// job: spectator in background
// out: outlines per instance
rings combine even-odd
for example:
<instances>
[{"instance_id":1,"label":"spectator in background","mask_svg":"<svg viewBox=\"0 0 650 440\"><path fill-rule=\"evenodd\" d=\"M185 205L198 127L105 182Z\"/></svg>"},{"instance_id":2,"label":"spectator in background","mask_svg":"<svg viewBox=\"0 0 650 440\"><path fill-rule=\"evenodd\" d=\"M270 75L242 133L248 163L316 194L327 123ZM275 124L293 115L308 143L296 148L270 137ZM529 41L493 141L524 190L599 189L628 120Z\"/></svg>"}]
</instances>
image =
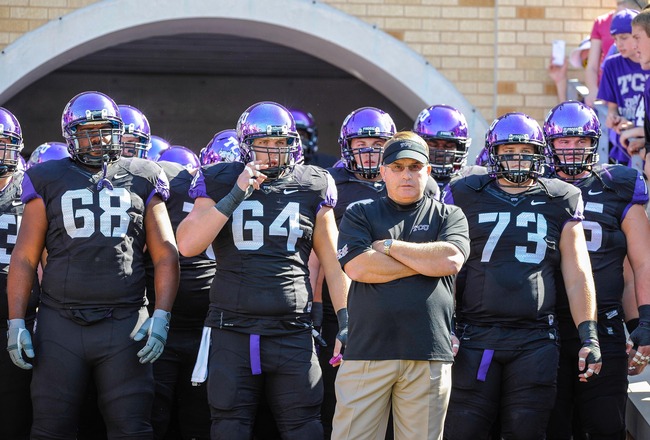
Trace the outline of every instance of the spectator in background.
<instances>
[{"instance_id":1,"label":"spectator in background","mask_svg":"<svg viewBox=\"0 0 650 440\"><path fill-rule=\"evenodd\" d=\"M619 53L612 55L606 59L603 68L603 74L597 96L599 100L606 101L608 109L607 113L606 124L610 131L609 139L611 144L609 156L610 162L628 164L630 158L624 145L619 144L618 133L623 127L627 129L636 126L643 126L644 105L643 92L648 73L644 71L639 62L639 55L635 48L636 44L632 36L632 20L639 12L631 9L625 9L615 14L612 21L610 33L615 39Z\"/></svg>"},{"instance_id":2,"label":"spectator in background","mask_svg":"<svg viewBox=\"0 0 650 440\"><path fill-rule=\"evenodd\" d=\"M568 77L567 73L568 69L568 65L566 62L560 66L555 65L551 62L547 69L549 76L554 82L556 86L557 97L559 102L563 102L567 100L567 93ZM569 62L574 69L585 69L591 45L590 39L586 38L581 42L577 48L573 49L569 57Z\"/></svg>"},{"instance_id":3,"label":"spectator in background","mask_svg":"<svg viewBox=\"0 0 650 440\"><path fill-rule=\"evenodd\" d=\"M628 152L631 154L639 154L646 159L644 165L644 171L646 176L650 176L650 162L647 157L650 150L650 81L646 81L644 92L644 103L645 109L643 131L642 133L636 128L634 133L630 130L621 134L622 143L631 137L641 138L644 142L626 142L628 146ZM650 69L650 10L645 9L633 19L632 26L632 33L635 44L635 49L639 56L639 61L642 66Z\"/></svg>"},{"instance_id":4,"label":"spectator in background","mask_svg":"<svg viewBox=\"0 0 650 440\"><path fill-rule=\"evenodd\" d=\"M611 22L615 13L624 9L632 9L641 10L647 4L647 0L617 0L617 5L616 9L600 16L595 19L591 34L591 44L585 77L585 81L588 88L591 92L585 99L586 104L593 107L596 99L596 94L594 91L598 90L602 72L601 67L603 61L614 41L610 33Z\"/></svg>"}]
</instances>

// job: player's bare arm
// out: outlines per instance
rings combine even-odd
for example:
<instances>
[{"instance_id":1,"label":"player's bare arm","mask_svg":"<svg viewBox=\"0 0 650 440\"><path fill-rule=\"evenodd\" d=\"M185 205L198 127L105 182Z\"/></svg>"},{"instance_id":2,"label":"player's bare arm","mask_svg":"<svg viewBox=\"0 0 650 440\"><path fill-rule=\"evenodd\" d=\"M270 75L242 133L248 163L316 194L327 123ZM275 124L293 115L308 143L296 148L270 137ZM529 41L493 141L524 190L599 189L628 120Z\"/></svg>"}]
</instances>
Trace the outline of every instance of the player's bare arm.
<instances>
[{"instance_id":1,"label":"player's bare arm","mask_svg":"<svg viewBox=\"0 0 650 440\"><path fill-rule=\"evenodd\" d=\"M24 208L23 217L16 244L12 253L7 284L7 289L9 312L8 319L24 319L29 297L37 267L39 263L45 247L45 240L48 224L45 207L41 198L35 198L27 203Z\"/></svg>"},{"instance_id":2,"label":"player's bare arm","mask_svg":"<svg viewBox=\"0 0 650 440\"><path fill-rule=\"evenodd\" d=\"M166 205L159 196L154 196L147 207L145 217L145 226L147 237L147 247L154 265L154 278L156 297L156 308L170 312L179 286L179 267L178 252L172 226L167 212Z\"/></svg>"}]
</instances>

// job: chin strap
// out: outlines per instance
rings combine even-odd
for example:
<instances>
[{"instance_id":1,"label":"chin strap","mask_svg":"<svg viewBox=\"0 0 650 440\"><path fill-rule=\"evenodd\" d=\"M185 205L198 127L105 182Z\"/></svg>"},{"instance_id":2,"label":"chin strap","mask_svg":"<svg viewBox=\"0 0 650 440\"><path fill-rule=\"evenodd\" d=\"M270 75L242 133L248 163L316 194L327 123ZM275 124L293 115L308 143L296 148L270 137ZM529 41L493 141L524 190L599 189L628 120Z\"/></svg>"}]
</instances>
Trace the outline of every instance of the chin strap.
<instances>
[{"instance_id":1,"label":"chin strap","mask_svg":"<svg viewBox=\"0 0 650 440\"><path fill-rule=\"evenodd\" d=\"M109 157L108 155L104 155L102 159L102 169L103 175L101 179L99 181L97 185L97 190L99 191L104 187L110 190L113 190L114 188L111 182L107 178L107 168Z\"/></svg>"}]
</instances>

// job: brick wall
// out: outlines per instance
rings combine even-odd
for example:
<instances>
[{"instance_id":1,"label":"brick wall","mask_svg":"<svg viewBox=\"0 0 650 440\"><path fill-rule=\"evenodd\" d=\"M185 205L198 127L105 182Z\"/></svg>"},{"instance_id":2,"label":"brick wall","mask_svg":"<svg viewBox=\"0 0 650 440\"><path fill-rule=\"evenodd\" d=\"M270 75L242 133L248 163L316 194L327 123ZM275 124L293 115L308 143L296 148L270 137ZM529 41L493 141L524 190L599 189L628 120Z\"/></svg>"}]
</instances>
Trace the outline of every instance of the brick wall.
<instances>
[{"instance_id":1,"label":"brick wall","mask_svg":"<svg viewBox=\"0 0 650 440\"><path fill-rule=\"evenodd\" d=\"M554 85L546 73L552 39L563 39L567 41L567 55L590 31L594 17L615 8L615 0L597 0L591 3L580 0L322 0L327 4L378 27L404 43L427 59L438 71L451 81L488 120L508 111L524 111L540 121L556 101ZM5 47L23 34L65 14L93 3L98 0L0 0L0 48ZM581 71L570 70L570 77L581 77Z\"/></svg>"}]
</instances>

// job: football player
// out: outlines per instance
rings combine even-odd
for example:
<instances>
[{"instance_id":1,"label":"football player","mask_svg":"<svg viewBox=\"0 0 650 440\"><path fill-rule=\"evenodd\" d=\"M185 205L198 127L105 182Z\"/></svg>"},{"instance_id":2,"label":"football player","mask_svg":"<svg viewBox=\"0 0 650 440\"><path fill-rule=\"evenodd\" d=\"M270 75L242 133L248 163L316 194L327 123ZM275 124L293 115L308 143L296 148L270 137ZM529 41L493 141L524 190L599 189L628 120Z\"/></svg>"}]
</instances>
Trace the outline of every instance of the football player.
<instances>
[{"instance_id":1,"label":"football player","mask_svg":"<svg viewBox=\"0 0 650 440\"><path fill-rule=\"evenodd\" d=\"M16 117L5 108L0 108L0 216L2 220L0 230L0 284L3 294L0 323L6 333L8 315L6 281L10 262L21 222L23 207L21 199L21 184L24 172L18 170L23 142L22 130ZM32 408L30 394L31 371L16 368L11 361L10 352L0 356L0 392L3 397L0 406L0 438L13 439L28 439L32 420ZM33 329L40 289L38 279L31 274L35 281L28 286L26 301L26 311L20 325L26 329ZM25 347L31 352L33 347Z\"/></svg>"},{"instance_id":2,"label":"football player","mask_svg":"<svg viewBox=\"0 0 650 440\"><path fill-rule=\"evenodd\" d=\"M221 163L204 168L191 189L196 198L192 211L180 224L177 233L181 254L188 256L199 254L212 242L217 259L217 271L210 293L210 307L205 324L211 328L208 369L208 395L212 417L211 439L250 439L259 401L266 395L283 439L322 438L323 432L320 420L320 407L323 395L321 373L313 346L311 321L312 291L309 279L308 260L312 247L318 256L330 285L336 311L344 308L347 283L336 257L336 226L332 208L336 203L336 186L326 171L314 166L301 165L302 149L293 118L287 109L275 102L260 102L248 108L239 118L237 130L243 162ZM340 338L345 341L348 324L343 322Z\"/></svg>"},{"instance_id":3,"label":"football player","mask_svg":"<svg viewBox=\"0 0 650 440\"><path fill-rule=\"evenodd\" d=\"M600 349L603 357L603 364L598 381L579 382L575 370L578 351L581 344L564 295L559 295L557 313L560 329L561 345L556 404L549 423L548 438L569 439L573 433L572 422L576 416L584 435L590 438L615 439L625 438L625 407L627 399L628 369L623 305L624 285L623 266L627 254L634 273L634 286L638 292L650 293L650 265L646 257L650 242L650 225L643 205L648 202L648 192L640 171L620 165L598 165L597 145L601 132L599 120L593 110L580 102L568 101L553 108L546 117L544 131L551 150L556 176L580 189L585 205L583 226L595 281ZM650 347L643 347L636 355L631 367L647 364ZM559 291L564 287L558 283Z\"/></svg>"},{"instance_id":4,"label":"football player","mask_svg":"<svg viewBox=\"0 0 650 440\"><path fill-rule=\"evenodd\" d=\"M89 380L94 380L98 395L98 404L107 426L108 438L150 439L153 435L150 421L154 387L151 363L159 357L166 341L172 305L178 285L178 256L172 229L164 203L169 191L167 180L158 165L137 158L121 158L123 126L118 107L110 97L98 92L82 92L65 106L61 121L63 134L73 160L52 160L26 171L22 184L22 199L25 204L23 219L11 262L7 286L9 294L9 328L8 349L14 363L25 370L33 368L26 358L35 358L31 389L34 419L31 438L75 438L79 414ZM47 253L38 313L38 331L34 333L34 345L24 323L35 269L45 248ZM145 306L144 246L151 254L155 269L156 309L150 318Z\"/></svg>"},{"instance_id":5,"label":"football player","mask_svg":"<svg viewBox=\"0 0 650 440\"><path fill-rule=\"evenodd\" d=\"M427 142L430 152L430 161L432 168L432 175L442 190L453 178L470 174L475 167L467 168L467 158L471 141L465 116L455 108L447 105L434 105L422 110L419 114L414 124L413 131Z\"/></svg>"},{"instance_id":6,"label":"football player","mask_svg":"<svg viewBox=\"0 0 650 440\"><path fill-rule=\"evenodd\" d=\"M60 142L48 142L40 145L32 152L26 164L26 168L28 169L37 164L45 162L49 160L55 160L67 158L67 159L71 158L67 145Z\"/></svg>"},{"instance_id":7,"label":"football player","mask_svg":"<svg viewBox=\"0 0 650 440\"><path fill-rule=\"evenodd\" d=\"M151 132L148 120L144 114L138 109L129 105L118 105L119 109L124 125L124 133L122 137L122 157L128 157L147 158L147 153L151 145Z\"/></svg>"},{"instance_id":8,"label":"football player","mask_svg":"<svg viewBox=\"0 0 650 440\"><path fill-rule=\"evenodd\" d=\"M465 277L457 281L456 334L461 340L452 375L453 388L445 426L445 439L486 439L496 415L500 412L501 431L504 438L544 438L555 394L556 369L559 355L556 312L556 272L561 271L570 303L572 316L580 334L579 359L576 363L581 381L594 380L601 368L596 321L593 280L582 225L582 201L579 189L559 180L539 177L543 171L545 140L542 130L535 120L522 113L508 113L495 120L487 132L486 141L489 157L489 175L469 175L453 181L445 192L445 202L461 207L467 217L472 245Z\"/></svg>"},{"instance_id":9,"label":"football player","mask_svg":"<svg viewBox=\"0 0 650 440\"><path fill-rule=\"evenodd\" d=\"M200 161L203 166L215 163L224 162L230 162L239 161L241 158L241 153L237 136L236 130L232 129L226 129L215 134L212 139L200 152L199 157Z\"/></svg>"},{"instance_id":10,"label":"football player","mask_svg":"<svg viewBox=\"0 0 650 440\"><path fill-rule=\"evenodd\" d=\"M215 272L215 261L204 252L192 257L180 256L180 284L172 312L174 318L170 324L170 333L163 353L153 366L154 378L156 382L156 392L153 405L152 420L155 439L180 438L206 440L210 439L210 416L205 386L192 386L192 372L200 345L204 320L207 313L209 302L209 291ZM174 232L192 208L194 200L188 195L191 183L199 168L199 159L190 149L175 146L162 152L157 163L162 167L169 181L170 187L170 197L165 201ZM153 265L147 264L147 295L150 300L149 310L155 309L155 283Z\"/></svg>"},{"instance_id":11,"label":"football player","mask_svg":"<svg viewBox=\"0 0 650 440\"><path fill-rule=\"evenodd\" d=\"M315 119L311 113L298 108L288 108L294 118L297 131L301 138L301 142L303 147L304 163L308 165L315 165L324 168L330 167L336 162L337 158L331 155L325 154L318 149L318 129Z\"/></svg>"},{"instance_id":12,"label":"football player","mask_svg":"<svg viewBox=\"0 0 650 440\"><path fill-rule=\"evenodd\" d=\"M157 161L161 153L167 149L171 148L171 144L164 139L160 137L155 135L151 135L150 140L151 145L147 152L146 159L153 161Z\"/></svg>"},{"instance_id":13,"label":"football player","mask_svg":"<svg viewBox=\"0 0 650 440\"><path fill-rule=\"evenodd\" d=\"M339 197L333 211L338 226L348 206L356 202L375 199L385 195L385 186L379 173L379 167L383 154L383 144L396 133L396 126L389 114L375 107L363 107L353 111L345 117L340 130L339 142L343 167L334 167L327 169L334 179ZM329 362L333 356L335 340L339 330L337 317L332 304L327 283L319 276L317 301L314 306L316 326L322 323L322 335L327 344L327 347L319 347L319 360L323 372L324 398L321 410L325 439L329 439L332 431L332 419L334 415L336 400L334 385L338 366L333 367ZM322 313L317 312L322 307Z\"/></svg>"}]
</instances>

